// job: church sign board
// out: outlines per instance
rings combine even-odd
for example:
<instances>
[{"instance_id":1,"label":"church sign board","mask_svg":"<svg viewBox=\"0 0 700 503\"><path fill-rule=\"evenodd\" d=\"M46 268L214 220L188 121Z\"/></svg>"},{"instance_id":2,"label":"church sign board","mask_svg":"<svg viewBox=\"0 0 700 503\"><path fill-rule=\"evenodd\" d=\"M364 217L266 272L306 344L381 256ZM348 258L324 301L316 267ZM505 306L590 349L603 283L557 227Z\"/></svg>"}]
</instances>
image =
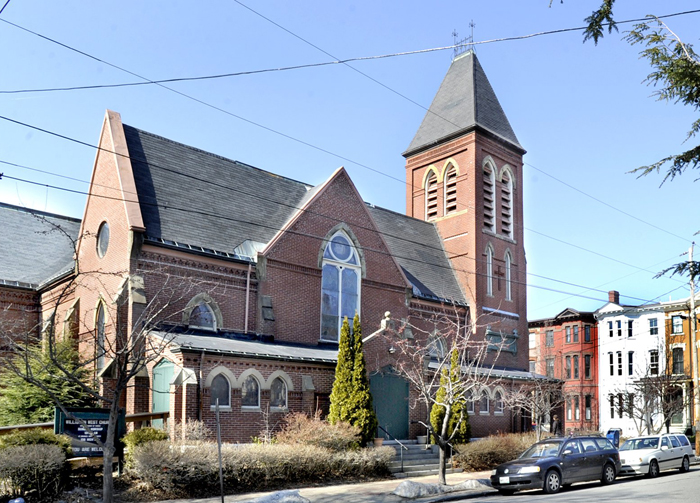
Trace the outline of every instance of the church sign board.
<instances>
[{"instance_id":1,"label":"church sign board","mask_svg":"<svg viewBox=\"0 0 700 503\"><path fill-rule=\"evenodd\" d=\"M93 434L100 438L101 443L106 441L109 421L109 409L89 408L66 408L71 417L67 416L60 408L55 408L54 430L55 434L63 434L69 436L74 457L87 457L102 456L102 448L98 444ZM117 429L117 436L120 437L124 434L126 429L124 412L119 414ZM88 430L85 425L91 430L92 434Z\"/></svg>"}]
</instances>

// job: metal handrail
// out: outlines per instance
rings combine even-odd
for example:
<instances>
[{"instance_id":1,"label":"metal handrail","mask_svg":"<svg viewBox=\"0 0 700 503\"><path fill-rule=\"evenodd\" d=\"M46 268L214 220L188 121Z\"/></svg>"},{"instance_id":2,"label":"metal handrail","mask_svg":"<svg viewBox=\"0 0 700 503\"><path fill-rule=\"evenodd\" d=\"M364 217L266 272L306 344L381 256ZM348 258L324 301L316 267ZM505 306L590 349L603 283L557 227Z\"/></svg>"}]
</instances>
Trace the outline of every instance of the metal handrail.
<instances>
[{"instance_id":1,"label":"metal handrail","mask_svg":"<svg viewBox=\"0 0 700 503\"><path fill-rule=\"evenodd\" d=\"M408 447L406 446L392 435L385 429L380 425L378 425L378 428L382 430L385 434L399 444L401 448L399 452L400 456L401 464L401 473L405 472L404 471L403 458L403 449L408 450Z\"/></svg>"}]
</instances>

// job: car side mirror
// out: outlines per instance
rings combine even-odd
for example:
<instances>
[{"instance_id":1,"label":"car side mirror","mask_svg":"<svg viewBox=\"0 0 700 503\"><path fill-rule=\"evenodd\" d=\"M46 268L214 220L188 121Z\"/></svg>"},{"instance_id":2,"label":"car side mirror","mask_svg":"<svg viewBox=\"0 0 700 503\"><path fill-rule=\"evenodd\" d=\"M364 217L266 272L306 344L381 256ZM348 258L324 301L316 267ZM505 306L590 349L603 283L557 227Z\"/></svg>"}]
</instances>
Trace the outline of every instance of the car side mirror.
<instances>
[{"instance_id":1,"label":"car side mirror","mask_svg":"<svg viewBox=\"0 0 700 503\"><path fill-rule=\"evenodd\" d=\"M661 445L661 450L663 451L668 450L668 446L663 445L662 447Z\"/></svg>"},{"instance_id":2,"label":"car side mirror","mask_svg":"<svg viewBox=\"0 0 700 503\"><path fill-rule=\"evenodd\" d=\"M563 456L564 455L572 454L572 451L570 450L566 450L563 452Z\"/></svg>"}]
</instances>

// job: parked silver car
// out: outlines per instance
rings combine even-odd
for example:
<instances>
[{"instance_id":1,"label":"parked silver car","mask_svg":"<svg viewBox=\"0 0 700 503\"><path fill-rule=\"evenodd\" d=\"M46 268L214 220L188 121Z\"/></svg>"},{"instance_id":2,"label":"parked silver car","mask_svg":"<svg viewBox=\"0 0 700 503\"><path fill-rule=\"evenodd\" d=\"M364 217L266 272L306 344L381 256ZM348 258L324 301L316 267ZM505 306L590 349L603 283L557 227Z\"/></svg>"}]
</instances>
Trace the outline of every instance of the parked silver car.
<instances>
[{"instance_id":1,"label":"parked silver car","mask_svg":"<svg viewBox=\"0 0 700 503\"><path fill-rule=\"evenodd\" d=\"M691 445L686 436L682 434L660 434L634 438L627 440L619 449L621 464L620 475L646 475L650 477L655 477L659 475L660 471L670 469L678 469L682 472L689 472L690 460L694 455Z\"/></svg>"}]
</instances>

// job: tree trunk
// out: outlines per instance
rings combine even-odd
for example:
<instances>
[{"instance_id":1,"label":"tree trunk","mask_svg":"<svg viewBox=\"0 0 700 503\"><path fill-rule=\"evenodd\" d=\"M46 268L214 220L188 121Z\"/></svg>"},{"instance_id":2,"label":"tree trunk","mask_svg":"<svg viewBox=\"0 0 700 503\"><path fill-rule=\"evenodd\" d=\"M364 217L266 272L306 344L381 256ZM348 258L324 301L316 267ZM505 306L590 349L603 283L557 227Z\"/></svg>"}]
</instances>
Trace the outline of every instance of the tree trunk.
<instances>
[{"instance_id":1,"label":"tree trunk","mask_svg":"<svg viewBox=\"0 0 700 503\"><path fill-rule=\"evenodd\" d=\"M449 446L446 443L444 446L440 444L439 457L439 464L438 483L442 485L446 485L446 462L447 460L446 451Z\"/></svg>"}]
</instances>

